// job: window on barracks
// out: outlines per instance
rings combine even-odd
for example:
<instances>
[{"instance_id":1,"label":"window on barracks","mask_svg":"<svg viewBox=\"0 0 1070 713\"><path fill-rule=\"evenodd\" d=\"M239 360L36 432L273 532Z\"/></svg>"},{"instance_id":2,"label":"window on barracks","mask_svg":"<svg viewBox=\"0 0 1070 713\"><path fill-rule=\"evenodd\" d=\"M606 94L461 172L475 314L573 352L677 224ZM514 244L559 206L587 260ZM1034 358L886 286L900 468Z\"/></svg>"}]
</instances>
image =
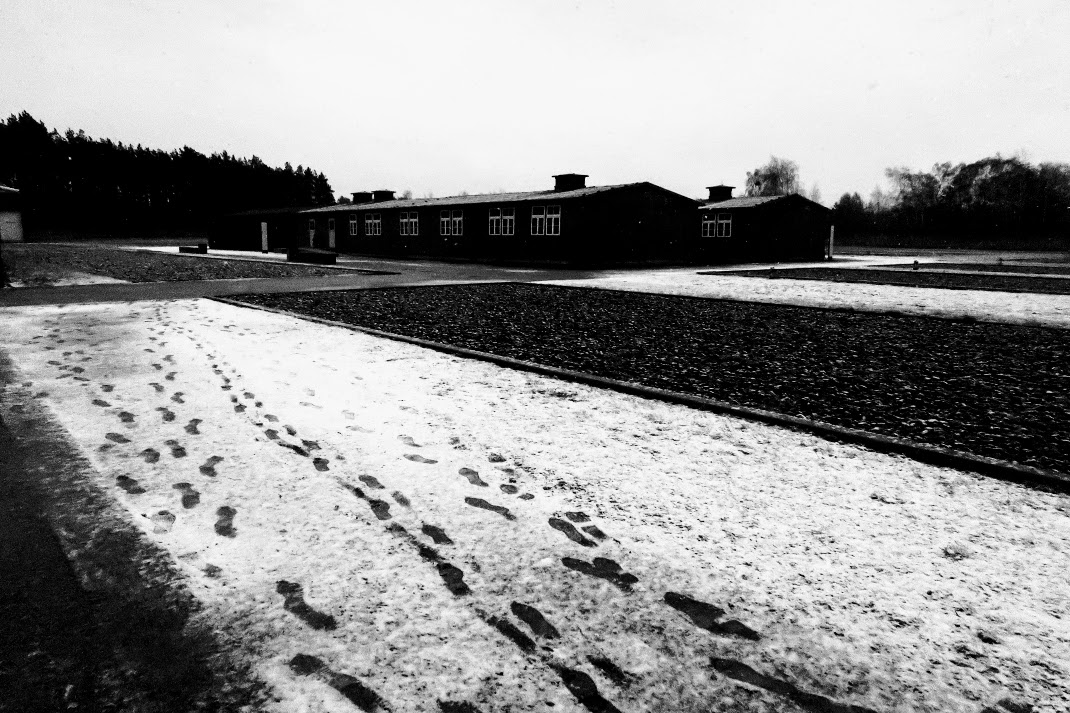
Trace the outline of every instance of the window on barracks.
<instances>
[{"instance_id":1,"label":"window on barracks","mask_svg":"<svg viewBox=\"0 0 1070 713\"><path fill-rule=\"evenodd\" d=\"M377 213L369 213L365 215L365 234L369 236L380 236L382 233L381 214Z\"/></svg>"},{"instance_id":2,"label":"window on barracks","mask_svg":"<svg viewBox=\"0 0 1070 713\"><path fill-rule=\"evenodd\" d=\"M716 219L714 215L704 214L702 216L701 231L701 237L715 237L716 233Z\"/></svg>"},{"instance_id":3,"label":"window on barracks","mask_svg":"<svg viewBox=\"0 0 1070 713\"><path fill-rule=\"evenodd\" d=\"M494 236L501 235L501 208L491 208L488 213L489 219L488 234Z\"/></svg>"},{"instance_id":4,"label":"window on barracks","mask_svg":"<svg viewBox=\"0 0 1070 713\"><path fill-rule=\"evenodd\" d=\"M506 208L502 209L501 224L501 234L507 236L512 236L515 232L515 208Z\"/></svg>"},{"instance_id":5,"label":"window on barracks","mask_svg":"<svg viewBox=\"0 0 1070 713\"><path fill-rule=\"evenodd\" d=\"M354 236L358 235L358 223L356 214L349 214L349 235Z\"/></svg>"},{"instance_id":6,"label":"window on barracks","mask_svg":"<svg viewBox=\"0 0 1070 713\"><path fill-rule=\"evenodd\" d=\"M400 235L412 235L414 236L419 234L418 221L418 214L415 210L410 212L400 212Z\"/></svg>"},{"instance_id":7,"label":"window on barracks","mask_svg":"<svg viewBox=\"0 0 1070 713\"><path fill-rule=\"evenodd\" d=\"M561 235L561 206L548 206L546 216L546 235Z\"/></svg>"},{"instance_id":8,"label":"window on barracks","mask_svg":"<svg viewBox=\"0 0 1070 713\"><path fill-rule=\"evenodd\" d=\"M545 207L541 206L533 206L531 212L531 235L544 235L546 226L546 214Z\"/></svg>"},{"instance_id":9,"label":"window on barracks","mask_svg":"<svg viewBox=\"0 0 1070 713\"><path fill-rule=\"evenodd\" d=\"M732 229L732 217L730 213L719 213L717 216L717 237L731 237Z\"/></svg>"},{"instance_id":10,"label":"window on barracks","mask_svg":"<svg viewBox=\"0 0 1070 713\"><path fill-rule=\"evenodd\" d=\"M451 217L452 227L452 235L457 236L463 234L463 211L459 210L454 210Z\"/></svg>"},{"instance_id":11,"label":"window on barracks","mask_svg":"<svg viewBox=\"0 0 1070 713\"><path fill-rule=\"evenodd\" d=\"M335 219L331 217L328 221L328 230L330 231L334 231L336 226Z\"/></svg>"},{"instance_id":12,"label":"window on barracks","mask_svg":"<svg viewBox=\"0 0 1070 713\"><path fill-rule=\"evenodd\" d=\"M440 235L445 236L451 235L451 228L450 211L446 210L442 210L440 213Z\"/></svg>"}]
</instances>

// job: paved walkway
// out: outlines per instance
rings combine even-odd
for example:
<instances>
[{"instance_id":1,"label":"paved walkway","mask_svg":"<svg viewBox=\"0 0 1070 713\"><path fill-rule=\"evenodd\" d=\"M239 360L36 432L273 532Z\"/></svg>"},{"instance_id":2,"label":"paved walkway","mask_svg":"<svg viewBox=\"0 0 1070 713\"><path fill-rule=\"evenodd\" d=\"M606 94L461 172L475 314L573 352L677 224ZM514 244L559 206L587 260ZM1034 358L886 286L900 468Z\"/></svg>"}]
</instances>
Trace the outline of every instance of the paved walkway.
<instances>
[{"instance_id":1,"label":"paved walkway","mask_svg":"<svg viewBox=\"0 0 1070 713\"><path fill-rule=\"evenodd\" d=\"M24 288L0 291L0 307L51 304L180 299L260 293L321 291L467 283L577 279L599 276L606 273L579 270L528 268L513 268L465 263L363 259L359 266L363 269L391 272L395 274L376 275L344 272L324 277L276 278L77 285L62 287Z\"/></svg>"}]
</instances>

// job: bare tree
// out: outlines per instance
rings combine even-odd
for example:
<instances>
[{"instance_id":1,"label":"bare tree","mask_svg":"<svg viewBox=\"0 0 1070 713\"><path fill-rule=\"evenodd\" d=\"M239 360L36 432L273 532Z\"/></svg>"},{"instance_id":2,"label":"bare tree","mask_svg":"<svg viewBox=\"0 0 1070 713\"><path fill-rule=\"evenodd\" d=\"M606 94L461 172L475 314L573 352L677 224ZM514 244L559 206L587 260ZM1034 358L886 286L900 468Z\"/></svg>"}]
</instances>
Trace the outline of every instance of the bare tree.
<instances>
[{"instance_id":1,"label":"bare tree","mask_svg":"<svg viewBox=\"0 0 1070 713\"><path fill-rule=\"evenodd\" d=\"M822 202L822 198L820 189L816 181L812 186L807 197L814 202L821 204Z\"/></svg>"},{"instance_id":2,"label":"bare tree","mask_svg":"<svg viewBox=\"0 0 1070 713\"><path fill-rule=\"evenodd\" d=\"M794 194L801 193L798 165L793 161L771 155L769 163L747 173L745 192L745 196L770 196Z\"/></svg>"}]
</instances>

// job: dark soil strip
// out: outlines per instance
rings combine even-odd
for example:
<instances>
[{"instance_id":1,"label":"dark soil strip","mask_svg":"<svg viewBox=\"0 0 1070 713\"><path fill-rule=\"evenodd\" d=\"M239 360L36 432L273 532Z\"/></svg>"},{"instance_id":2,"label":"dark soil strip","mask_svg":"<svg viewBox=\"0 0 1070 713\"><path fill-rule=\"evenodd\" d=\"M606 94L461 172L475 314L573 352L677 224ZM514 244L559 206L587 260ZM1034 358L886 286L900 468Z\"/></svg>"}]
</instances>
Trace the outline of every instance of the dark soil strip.
<instances>
[{"instance_id":1,"label":"dark soil strip","mask_svg":"<svg viewBox=\"0 0 1070 713\"><path fill-rule=\"evenodd\" d=\"M297 654L289 663L289 667L295 674L305 676L315 676L325 682L340 693L361 710L370 713L378 709L389 710L388 706L379 695L352 676L331 670L320 658L305 654Z\"/></svg>"},{"instance_id":2,"label":"dark soil strip","mask_svg":"<svg viewBox=\"0 0 1070 713\"><path fill-rule=\"evenodd\" d=\"M688 616L694 625L717 635L736 637L754 641L761 640L759 634L737 620L717 621L725 615L725 610L715 606L675 592L666 592L664 599L667 604Z\"/></svg>"},{"instance_id":3,"label":"dark soil strip","mask_svg":"<svg viewBox=\"0 0 1070 713\"><path fill-rule=\"evenodd\" d=\"M743 663L732 659L711 658L711 665L716 671L729 678L759 687L785 697L806 710L816 713L877 713L873 710L865 707L839 703L820 695L802 691L793 684L760 673Z\"/></svg>"},{"instance_id":4,"label":"dark soil strip","mask_svg":"<svg viewBox=\"0 0 1070 713\"><path fill-rule=\"evenodd\" d=\"M527 284L498 284L247 296L242 301L645 386L762 410L1055 471L1070 472L1070 330L636 293Z\"/></svg>"},{"instance_id":5,"label":"dark soil strip","mask_svg":"<svg viewBox=\"0 0 1070 713\"><path fill-rule=\"evenodd\" d=\"M814 268L780 268L773 270L750 270L727 272L701 273L712 276L721 275L734 275L773 279L793 279L872 284L881 284L916 287L967 290L978 290L1051 294L1070 294L1070 280L1041 277L1028 277L1000 274L979 275L890 269Z\"/></svg>"},{"instance_id":6,"label":"dark soil strip","mask_svg":"<svg viewBox=\"0 0 1070 713\"><path fill-rule=\"evenodd\" d=\"M302 585L284 580L277 581L276 591L284 596L284 608L294 614L312 628L318 630L333 630L337 628L337 623L334 617L316 610L306 603L303 597L303 590Z\"/></svg>"},{"instance_id":7,"label":"dark soil strip","mask_svg":"<svg viewBox=\"0 0 1070 713\"><path fill-rule=\"evenodd\" d=\"M481 713L480 709L468 702L459 702L438 700L437 703L439 707L440 713Z\"/></svg>"},{"instance_id":8,"label":"dark soil strip","mask_svg":"<svg viewBox=\"0 0 1070 713\"><path fill-rule=\"evenodd\" d=\"M109 493L94 486L95 471L46 410L31 405L23 414L4 413L0 427L0 619L0 711L121 711L259 710L268 706L270 698L245 664L230 659L226 652L238 648L198 622L198 604L182 583L187 579L165 553L126 520ZM0 384L10 382L6 358L0 353ZM64 532L62 543L53 531Z\"/></svg>"},{"instance_id":9,"label":"dark soil strip","mask_svg":"<svg viewBox=\"0 0 1070 713\"><path fill-rule=\"evenodd\" d=\"M35 271L35 266L41 265L49 271L80 272L106 276L137 283L149 282L281 277L317 277L358 273L365 274L392 274L385 272L350 268L330 269L281 263L257 262L239 259L231 260L210 259L172 255L155 252L111 249L97 246L87 247L52 244L23 244L10 246L5 245L5 262L12 264L13 276L21 275L23 271Z\"/></svg>"}]
</instances>

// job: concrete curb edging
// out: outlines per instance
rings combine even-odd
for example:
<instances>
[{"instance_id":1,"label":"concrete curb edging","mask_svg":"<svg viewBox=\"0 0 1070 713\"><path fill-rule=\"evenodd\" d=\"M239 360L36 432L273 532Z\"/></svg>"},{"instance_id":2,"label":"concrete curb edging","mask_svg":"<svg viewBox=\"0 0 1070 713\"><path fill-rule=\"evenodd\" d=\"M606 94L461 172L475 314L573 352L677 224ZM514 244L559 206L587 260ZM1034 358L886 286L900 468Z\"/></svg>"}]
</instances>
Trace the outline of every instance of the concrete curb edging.
<instances>
[{"instance_id":1,"label":"concrete curb edging","mask_svg":"<svg viewBox=\"0 0 1070 713\"><path fill-rule=\"evenodd\" d=\"M208 297L215 301L245 308L251 308L420 346L456 356L481 360L505 367L684 406L806 432L828 439L860 445L875 451L906 456L920 462L972 472L1027 486L1049 488L1058 492L1070 494L1070 475L940 447L750 407L735 405L716 400L593 375L384 331L253 304L224 297Z\"/></svg>"}]
</instances>

